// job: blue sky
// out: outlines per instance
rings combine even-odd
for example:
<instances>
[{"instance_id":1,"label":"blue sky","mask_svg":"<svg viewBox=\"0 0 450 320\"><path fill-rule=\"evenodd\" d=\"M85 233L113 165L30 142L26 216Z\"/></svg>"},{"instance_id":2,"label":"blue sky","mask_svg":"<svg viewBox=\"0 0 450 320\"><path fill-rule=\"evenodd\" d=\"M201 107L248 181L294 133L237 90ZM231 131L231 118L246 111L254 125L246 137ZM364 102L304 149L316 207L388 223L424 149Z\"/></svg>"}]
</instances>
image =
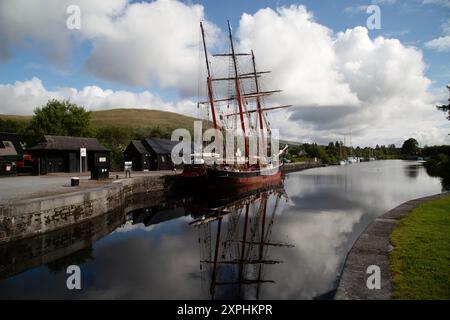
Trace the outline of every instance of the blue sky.
<instances>
[{"instance_id":1,"label":"blue sky","mask_svg":"<svg viewBox=\"0 0 450 320\"><path fill-rule=\"evenodd\" d=\"M339 1L325 0L307 1L231 0L227 1L205 0L189 1L159 0L150 4L138 1L110 0L87 1L17 0L0 2L0 101L0 113L31 114L33 108L51 98L68 98L93 110L118 107L139 107L159 109L194 115L197 81L195 64L198 50L193 48L198 32L199 8L203 8L203 18L208 24L212 37L217 41L224 40L218 35L226 33L226 19L230 20L236 33L244 36L236 41L245 48L268 53L258 57L264 66L275 69L270 84L286 90L280 101L298 106L293 113L279 112L276 125L289 128L281 136L304 140L321 141L334 140L347 130L355 131L355 141L366 145L376 130L385 143L396 143L413 134L427 143L443 143L447 137L442 133L450 127L442 115L433 111L433 104L446 99L445 85L450 82L450 0L397 0ZM66 5L77 3L82 9L82 29L73 31L64 28L67 17ZM365 30L368 15L364 9L372 3L381 8L381 30ZM417 115L409 119L399 119L405 110ZM390 120L388 125L375 128L377 122ZM290 47L290 52L283 51L280 45ZM378 37L399 41L377 41ZM241 18L247 13L247 20Z\"/></svg>"},{"instance_id":2,"label":"blue sky","mask_svg":"<svg viewBox=\"0 0 450 320\"><path fill-rule=\"evenodd\" d=\"M202 4L205 8L207 16L219 26L225 25L224 21L228 16L233 25L237 26L242 13L253 13L260 9L267 7L273 8L295 4L303 4L311 11L318 22L330 28L336 32L342 31L359 25L364 26L369 15L364 11L349 13L350 8L378 2L376 1L322 0L300 1L276 0L278 1L262 0L239 1L241 0L217 1L204 0L196 2ZM378 1L381 11L381 30L370 30L370 37L384 36L397 38L406 44L422 48L425 42L438 37L442 35L441 25L450 17L450 0L447 6L436 4L426 4L421 0L414 0L404 1L399 0L395 1ZM423 50L425 61L428 65L427 76L434 81L437 87L444 86L450 82L450 52L437 52L427 49Z\"/></svg>"},{"instance_id":3,"label":"blue sky","mask_svg":"<svg viewBox=\"0 0 450 320\"><path fill-rule=\"evenodd\" d=\"M450 17L450 7L436 4L423 4L423 0L399 1L380 1L382 29L370 31L370 37L385 36L400 39L404 44L414 46L423 50L424 58L427 65L426 75L432 80L435 87L444 87L450 80L449 52L438 52L423 47L425 42L438 37L442 35L441 25ZM225 31L226 25L226 19L230 20L233 26L238 26L242 13L254 13L260 9L268 7L273 8L295 4L303 4L313 13L316 21L336 32L342 31L359 25L364 26L369 15L363 11L350 13L348 8L353 8L370 3L370 1L326 0L300 1L276 0L234 0L222 1L200 0L198 1L182 1L186 3L196 3L204 6L206 17ZM59 68L51 64L45 57L38 55L33 51L25 51L15 50L10 60L0 64L0 83L11 83L18 80L23 80L38 76L50 90L60 87L81 87L94 84L106 88L126 90L137 92L149 88L144 87L128 86L120 83L99 79L88 74L83 68L83 63L91 47L87 42L73 50L73 59L67 67ZM177 95L173 90L161 90L155 86L149 89L157 92L165 98L170 99Z\"/></svg>"}]
</instances>

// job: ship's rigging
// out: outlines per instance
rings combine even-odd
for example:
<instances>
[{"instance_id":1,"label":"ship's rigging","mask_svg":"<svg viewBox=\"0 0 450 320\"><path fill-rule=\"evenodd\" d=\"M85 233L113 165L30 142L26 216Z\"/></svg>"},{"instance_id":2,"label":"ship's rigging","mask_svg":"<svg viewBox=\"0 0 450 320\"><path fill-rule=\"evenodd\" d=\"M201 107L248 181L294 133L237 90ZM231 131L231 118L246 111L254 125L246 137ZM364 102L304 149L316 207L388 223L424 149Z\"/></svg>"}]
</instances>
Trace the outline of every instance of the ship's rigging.
<instances>
[{"instance_id":1,"label":"ship's rigging","mask_svg":"<svg viewBox=\"0 0 450 320\"><path fill-rule=\"evenodd\" d=\"M221 53L210 55L215 59L228 59L228 75L215 76L207 46L204 25L200 23L202 43L202 49L206 65L206 76L207 100L198 103L199 108L203 107L207 108L207 115L214 128L220 130L230 130L244 137L244 144L242 152L245 160L245 165L249 167L249 138L254 137L261 143L260 148L267 152L268 146L265 139L269 139L271 134L270 125L266 112L290 107L290 105L274 106L265 106L265 98L282 91L280 90L262 90L262 77L271 71L258 71L254 52L236 52L235 44L230 23L228 20L228 38L230 51L226 53ZM258 166L262 167L267 163L266 159L258 159ZM247 69L243 71L242 65Z\"/></svg>"}]
</instances>

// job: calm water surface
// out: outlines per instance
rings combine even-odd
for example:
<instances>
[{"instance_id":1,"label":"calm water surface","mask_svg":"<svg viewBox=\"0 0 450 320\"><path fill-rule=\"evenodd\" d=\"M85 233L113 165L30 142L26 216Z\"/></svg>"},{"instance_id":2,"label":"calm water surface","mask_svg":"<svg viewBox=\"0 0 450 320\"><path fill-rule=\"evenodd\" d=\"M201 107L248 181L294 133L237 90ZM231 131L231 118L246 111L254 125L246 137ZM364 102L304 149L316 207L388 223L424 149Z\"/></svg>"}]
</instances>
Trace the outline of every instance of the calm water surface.
<instances>
[{"instance_id":1,"label":"calm water surface","mask_svg":"<svg viewBox=\"0 0 450 320\"><path fill-rule=\"evenodd\" d=\"M113 298L136 299L209 299L213 298L286 299L332 298L346 254L362 231L379 215L405 201L441 192L440 179L429 177L419 163L393 160L314 169L287 174L284 187L209 205L185 199L137 205L134 211L101 218L78 227L0 248L0 298L33 298L106 299ZM82 291L69 291L66 287L66 267L74 263L81 267Z\"/></svg>"}]
</instances>

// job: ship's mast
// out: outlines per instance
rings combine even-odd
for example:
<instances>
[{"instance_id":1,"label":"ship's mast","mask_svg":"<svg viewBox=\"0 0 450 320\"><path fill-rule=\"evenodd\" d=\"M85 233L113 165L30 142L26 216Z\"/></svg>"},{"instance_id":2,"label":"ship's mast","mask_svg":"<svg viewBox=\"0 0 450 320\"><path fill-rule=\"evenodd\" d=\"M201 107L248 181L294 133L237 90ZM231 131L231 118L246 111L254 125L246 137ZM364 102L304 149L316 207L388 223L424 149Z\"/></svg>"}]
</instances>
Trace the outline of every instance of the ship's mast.
<instances>
[{"instance_id":1,"label":"ship's mast","mask_svg":"<svg viewBox=\"0 0 450 320\"><path fill-rule=\"evenodd\" d=\"M203 25L201 21L200 24L202 36L202 39L205 57L207 69L207 82L209 101L210 103L212 116L213 120L214 128L217 129L217 123L215 107L214 103L213 90L211 74L208 56L205 39L205 35Z\"/></svg>"},{"instance_id":2,"label":"ship's mast","mask_svg":"<svg viewBox=\"0 0 450 320\"><path fill-rule=\"evenodd\" d=\"M231 53L235 75L235 77L236 99L238 103L240 119L241 123L242 133L244 138L245 158L247 163L249 155L249 151L247 138L245 124L244 114L243 109L243 105L241 93L237 63L234 47L232 34L231 27L229 20L228 21L228 27L231 50Z\"/></svg>"},{"instance_id":3,"label":"ship's mast","mask_svg":"<svg viewBox=\"0 0 450 320\"><path fill-rule=\"evenodd\" d=\"M220 128L217 119L217 115L215 103L232 101L236 101L238 106L238 112L230 113L223 115L227 118L233 116L237 120L238 115L240 119L242 134L244 139L245 157L245 164L248 168L249 160L249 144L245 119L247 115L249 122L249 126L251 126L250 114L256 112L258 117L255 122L259 122L259 127L262 150L268 151L264 135L264 123L268 130L270 130L268 122L264 115L264 111L274 110L284 108L291 107L291 105L279 106L264 108L262 106L260 97L265 96L269 96L282 90L261 91L259 87L258 78L261 75L271 71L256 71L256 65L253 51L250 53L236 53L235 51L231 25L228 20L228 28L231 53L214 54L215 57L232 57L234 77L227 77L213 78L211 74L211 69L208 56L203 25L204 24L200 23L202 36L204 53L207 69L207 73L208 101L200 102L198 104L210 104L214 127L216 129ZM236 93L230 97L214 99L213 88L213 82L218 81L229 81L234 80L235 89ZM252 55L253 68L252 72L248 73L239 74L237 56L248 56ZM242 79L251 79L255 81L256 88L255 92L246 93L242 91L240 81ZM249 110L245 109L244 100L256 98L256 104L257 108L254 110Z\"/></svg>"},{"instance_id":4,"label":"ship's mast","mask_svg":"<svg viewBox=\"0 0 450 320\"><path fill-rule=\"evenodd\" d=\"M260 136L260 141L262 150L265 150L266 146L265 146L263 122L263 117L260 98L258 95L256 98L257 106L257 110L259 118ZM258 77L257 73L256 68L255 58L253 50L251 50L252 60L253 69L256 91L257 94L259 94L259 88ZM262 154L265 155L265 152Z\"/></svg>"}]
</instances>

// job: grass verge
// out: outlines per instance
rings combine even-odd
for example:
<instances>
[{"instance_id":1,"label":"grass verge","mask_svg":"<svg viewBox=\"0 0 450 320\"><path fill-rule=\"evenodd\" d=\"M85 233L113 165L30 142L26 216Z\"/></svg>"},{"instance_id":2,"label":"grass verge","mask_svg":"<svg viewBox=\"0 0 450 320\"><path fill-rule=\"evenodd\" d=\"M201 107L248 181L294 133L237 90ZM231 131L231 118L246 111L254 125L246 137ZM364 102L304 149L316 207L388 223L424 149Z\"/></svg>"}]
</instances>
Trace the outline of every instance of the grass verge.
<instances>
[{"instance_id":1,"label":"grass verge","mask_svg":"<svg viewBox=\"0 0 450 320\"><path fill-rule=\"evenodd\" d=\"M400 221L391 235L391 242L395 248L390 254L390 266L393 282L393 299L450 299L450 195L446 197L422 203L408 215Z\"/></svg>"}]
</instances>

